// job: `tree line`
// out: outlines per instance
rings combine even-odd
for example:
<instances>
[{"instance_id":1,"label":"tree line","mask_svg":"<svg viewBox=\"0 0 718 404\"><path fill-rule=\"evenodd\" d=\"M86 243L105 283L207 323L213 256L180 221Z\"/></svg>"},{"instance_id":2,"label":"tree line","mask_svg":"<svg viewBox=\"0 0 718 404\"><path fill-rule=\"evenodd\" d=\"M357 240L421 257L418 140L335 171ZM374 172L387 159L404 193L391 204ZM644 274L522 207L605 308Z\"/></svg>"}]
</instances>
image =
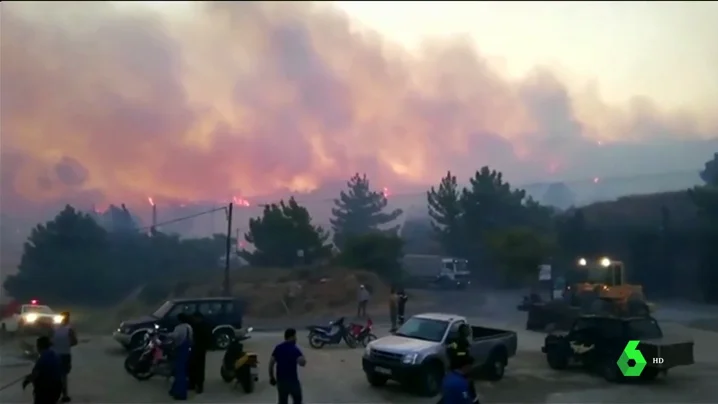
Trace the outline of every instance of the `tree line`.
<instances>
[{"instance_id":1,"label":"tree line","mask_svg":"<svg viewBox=\"0 0 718 404\"><path fill-rule=\"evenodd\" d=\"M426 193L429 219L425 222L407 222L400 235L395 222L402 214L401 209L390 209L385 194L373 187L365 175L354 175L334 202L330 231L314 224L308 210L293 198L264 206L262 214L249 220L248 231L242 236L254 249L238 251L239 256L255 267L291 267L330 264L372 270L388 279L401 277L401 261L405 243L422 245L421 252L429 251L468 259L473 270L488 282L515 284L536 278L536 267L548 261L556 266L567 265L581 255L616 255L628 261L635 269L629 272L654 282L659 269L665 284L679 274L678 257L690 255L701 269L700 283L713 285L713 289L703 291L707 298L718 298L718 271L705 269L718 267L718 254L713 247L718 244L718 153L700 173L705 185L681 193L696 212L696 224L689 229L672 219L677 210L659 204L650 208L661 212L655 222L637 224L631 221L592 220L592 206L562 210L542 205L504 179L502 173L488 167L481 168L469 180L466 186L460 186L456 176L449 172ZM99 225L91 216L68 206L52 220L36 226L27 240L18 273L6 279L4 287L14 298L27 299L42 295L44 299L73 303L112 303L142 285L157 284L170 279L206 279L209 271L221 271L220 261L225 252L226 235L194 239L186 239L156 231L142 232L125 207L111 207L113 222L125 224L108 230Z\"/></svg>"}]
</instances>

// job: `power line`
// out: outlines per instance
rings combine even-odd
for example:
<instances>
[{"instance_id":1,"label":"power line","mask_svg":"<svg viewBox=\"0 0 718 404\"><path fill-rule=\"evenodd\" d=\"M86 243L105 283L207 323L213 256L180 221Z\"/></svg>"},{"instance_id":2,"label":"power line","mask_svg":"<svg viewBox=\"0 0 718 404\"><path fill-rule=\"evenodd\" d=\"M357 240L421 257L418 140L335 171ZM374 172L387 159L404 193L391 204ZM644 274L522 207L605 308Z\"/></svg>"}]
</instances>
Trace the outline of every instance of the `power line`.
<instances>
[{"instance_id":1,"label":"power line","mask_svg":"<svg viewBox=\"0 0 718 404\"><path fill-rule=\"evenodd\" d=\"M220 211L227 211L227 207L219 207L221 208L216 208L191 215L180 217L170 220L143 227L137 230L144 231L149 230L153 228L157 228L157 227L175 223L191 219L208 214Z\"/></svg>"}]
</instances>

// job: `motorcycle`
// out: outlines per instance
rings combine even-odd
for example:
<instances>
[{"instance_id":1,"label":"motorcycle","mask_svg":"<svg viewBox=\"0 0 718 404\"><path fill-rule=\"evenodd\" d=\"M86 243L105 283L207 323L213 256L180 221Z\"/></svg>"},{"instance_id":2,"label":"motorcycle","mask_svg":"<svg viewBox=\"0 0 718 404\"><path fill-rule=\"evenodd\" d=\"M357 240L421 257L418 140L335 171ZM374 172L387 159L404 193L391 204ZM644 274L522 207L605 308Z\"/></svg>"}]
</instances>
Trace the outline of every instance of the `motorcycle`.
<instances>
[{"instance_id":1,"label":"motorcycle","mask_svg":"<svg viewBox=\"0 0 718 404\"><path fill-rule=\"evenodd\" d=\"M233 337L223 357L220 373L223 380L227 383L234 381L236 386L237 384L241 385L245 393L250 393L254 390L255 384L258 380L258 355L250 352L245 352L242 341L248 340L253 329L251 326L243 335Z\"/></svg>"},{"instance_id":2,"label":"motorcycle","mask_svg":"<svg viewBox=\"0 0 718 404\"><path fill-rule=\"evenodd\" d=\"M357 345L357 341L354 336L350 331L348 327L344 325L344 316L335 321L330 322L328 326L320 326L316 325L308 327L309 333L308 338L309 344L312 348L319 349L323 348L327 344L331 345L338 344L343 340L349 348L355 348Z\"/></svg>"},{"instance_id":3,"label":"motorcycle","mask_svg":"<svg viewBox=\"0 0 718 404\"><path fill-rule=\"evenodd\" d=\"M149 379L155 375L159 375L169 379L172 375L173 368L171 355L172 349L172 342L160 332L159 327L155 325L155 330L146 333L142 346L131 351L125 360L124 364L125 370L138 380L144 381Z\"/></svg>"},{"instance_id":4,"label":"motorcycle","mask_svg":"<svg viewBox=\"0 0 718 404\"><path fill-rule=\"evenodd\" d=\"M349 328L350 332L356 341L360 342L364 348L372 341L376 340L378 338L372 332L373 327L373 323L370 318L368 318L366 324L361 324L351 323Z\"/></svg>"}]
</instances>

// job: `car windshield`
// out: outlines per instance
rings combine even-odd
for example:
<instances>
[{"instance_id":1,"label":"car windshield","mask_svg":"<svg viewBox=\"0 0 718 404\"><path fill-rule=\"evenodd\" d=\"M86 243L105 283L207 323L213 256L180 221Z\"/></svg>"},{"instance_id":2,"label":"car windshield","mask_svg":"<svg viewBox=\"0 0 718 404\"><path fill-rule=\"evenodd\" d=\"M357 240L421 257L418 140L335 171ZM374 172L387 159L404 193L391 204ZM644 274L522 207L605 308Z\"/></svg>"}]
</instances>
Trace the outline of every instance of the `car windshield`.
<instances>
[{"instance_id":1,"label":"car windshield","mask_svg":"<svg viewBox=\"0 0 718 404\"><path fill-rule=\"evenodd\" d=\"M154 317L158 318L162 318L173 308L174 304L171 301L167 301L161 305L152 315Z\"/></svg>"},{"instance_id":2,"label":"car windshield","mask_svg":"<svg viewBox=\"0 0 718 404\"><path fill-rule=\"evenodd\" d=\"M628 334L631 339L639 340L644 339L656 339L664 337L663 336L662 332L655 319L640 319L631 321L628 324Z\"/></svg>"},{"instance_id":3,"label":"car windshield","mask_svg":"<svg viewBox=\"0 0 718 404\"><path fill-rule=\"evenodd\" d=\"M48 314L52 314L53 312L48 306L40 305L24 305L22 309L23 314L24 313L31 313Z\"/></svg>"},{"instance_id":4,"label":"car windshield","mask_svg":"<svg viewBox=\"0 0 718 404\"><path fill-rule=\"evenodd\" d=\"M395 335L400 336L434 342L440 342L442 339L445 333L449 323L446 321L438 320L416 317L412 317L398 329Z\"/></svg>"}]
</instances>

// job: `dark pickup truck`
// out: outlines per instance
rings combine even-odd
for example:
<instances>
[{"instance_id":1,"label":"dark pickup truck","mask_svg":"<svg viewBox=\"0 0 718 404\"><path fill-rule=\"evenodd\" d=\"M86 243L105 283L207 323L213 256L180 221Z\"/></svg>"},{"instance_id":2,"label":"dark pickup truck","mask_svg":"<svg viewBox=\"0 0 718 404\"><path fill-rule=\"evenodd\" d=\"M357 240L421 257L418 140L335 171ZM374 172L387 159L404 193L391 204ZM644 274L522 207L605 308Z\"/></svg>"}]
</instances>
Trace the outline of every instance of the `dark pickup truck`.
<instances>
[{"instance_id":1,"label":"dark pickup truck","mask_svg":"<svg viewBox=\"0 0 718 404\"><path fill-rule=\"evenodd\" d=\"M429 313L410 317L394 335L381 338L372 342L367 347L361 362L368 381L372 386L382 386L389 380L394 380L406 386L411 386L420 394L426 396L435 396L439 391L442 379L448 367L447 344L458 335L459 326L467 323L466 318L457 315ZM491 380L501 380L509 358L515 355L517 347L517 334L511 331L475 326L471 326L472 333L471 352L476 370Z\"/></svg>"},{"instance_id":2,"label":"dark pickup truck","mask_svg":"<svg viewBox=\"0 0 718 404\"><path fill-rule=\"evenodd\" d=\"M603 315L583 315L578 318L568 332L554 333L547 336L542 350L546 355L548 365L553 369L562 370L568 368L573 363L579 363L585 368L600 374L608 381L617 382L630 378L624 375L621 369L637 367L640 374L635 377L646 380L653 380L660 374L667 374L669 369L679 366L690 365L694 363L693 349L694 345L693 341L665 337L657 321L651 317L619 317ZM630 340L634 341L645 362L645 367L640 371L641 365L622 356Z\"/></svg>"}]
</instances>

